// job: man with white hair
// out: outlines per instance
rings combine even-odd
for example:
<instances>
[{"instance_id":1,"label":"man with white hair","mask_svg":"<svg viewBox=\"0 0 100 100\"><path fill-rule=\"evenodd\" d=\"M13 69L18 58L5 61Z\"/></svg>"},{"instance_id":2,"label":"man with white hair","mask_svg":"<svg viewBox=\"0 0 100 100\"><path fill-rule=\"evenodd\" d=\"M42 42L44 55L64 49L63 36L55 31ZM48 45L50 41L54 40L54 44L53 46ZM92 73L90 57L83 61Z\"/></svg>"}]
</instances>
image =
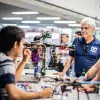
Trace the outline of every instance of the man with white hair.
<instances>
[{"instance_id":1,"label":"man with white hair","mask_svg":"<svg viewBox=\"0 0 100 100\"><path fill-rule=\"evenodd\" d=\"M69 54L69 56L64 67L63 72L62 72L58 75L63 76L66 72L66 70L67 72L69 68L73 59L75 59L75 71L76 77L80 77L82 73L82 72L84 69L86 73L99 59L100 57L100 42L99 40L95 38L94 33L96 25L94 20L92 18L88 17L84 18L81 22L81 31L82 37L78 38L75 39L73 43L74 46L75 44L75 49L74 51L70 51Z\"/></svg>"}]
</instances>

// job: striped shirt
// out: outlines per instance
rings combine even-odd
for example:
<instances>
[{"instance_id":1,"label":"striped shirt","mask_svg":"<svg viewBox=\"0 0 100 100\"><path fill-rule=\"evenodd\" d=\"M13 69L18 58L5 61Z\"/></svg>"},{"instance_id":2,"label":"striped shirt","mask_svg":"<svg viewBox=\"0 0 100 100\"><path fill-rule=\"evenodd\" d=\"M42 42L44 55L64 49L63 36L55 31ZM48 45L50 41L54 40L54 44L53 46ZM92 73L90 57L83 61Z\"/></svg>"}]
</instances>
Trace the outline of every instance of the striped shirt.
<instances>
[{"instance_id":1,"label":"striped shirt","mask_svg":"<svg viewBox=\"0 0 100 100\"><path fill-rule=\"evenodd\" d=\"M6 92L5 86L8 84L15 84L15 65L12 58L9 57L3 53L0 53L0 100L9 100L7 96L8 96Z\"/></svg>"}]
</instances>

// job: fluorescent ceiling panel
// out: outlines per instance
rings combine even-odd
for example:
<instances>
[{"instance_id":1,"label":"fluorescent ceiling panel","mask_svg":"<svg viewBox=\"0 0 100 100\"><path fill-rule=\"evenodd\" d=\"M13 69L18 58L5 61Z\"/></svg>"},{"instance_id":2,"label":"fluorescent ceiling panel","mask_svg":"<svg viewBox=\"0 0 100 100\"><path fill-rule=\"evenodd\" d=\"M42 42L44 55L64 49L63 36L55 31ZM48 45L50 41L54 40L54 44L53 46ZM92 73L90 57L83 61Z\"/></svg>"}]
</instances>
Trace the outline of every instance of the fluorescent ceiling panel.
<instances>
[{"instance_id":1,"label":"fluorescent ceiling panel","mask_svg":"<svg viewBox=\"0 0 100 100\"><path fill-rule=\"evenodd\" d=\"M35 19L40 20L60 20L62 18L58 17L38 17Z\"/></svg>"},{"instance_id":2,"label":"fluorescent ceiling panel","mask_svg":"<svg viewBox=\"0 0 100 100\"><path fill-rule=\"evenodd\" d=\"M31 11L27 11L25 12L12 12L12 14L18 14L16 15L20 14L18 15L27 14L39 14L39 12Z\"/></svg>"},{"instance_id":3,"label":"fluorescent ceiling panel","mask_svg":"<svg viewBox=\"0 0 100 100\"><path fill-rule=\"evenodd\" d=\"M54 21L54 23L61 24L67 24L72 23L76 23L76 21Z\"/></svg>"},{"instance_id":4,"label":"fluorescent ceiling panel","mask_svg":"<svg viewBox=\"0 0 100 100\"><path fill-rule=\"evenodd\" d=\"M40 23L40 21L21 21L21 23Z\"/></svg>"},{"instance_id":5,"label":"fluorescent ceiling panel","mask_svg":"<svg viewBox=\"0 0 100 100\"><path fill-rule=\"evenodd\" d=\"M4 17L1 19L6 20L22 20L24 18L18 17Z\"/></svg>"}]
</instances>

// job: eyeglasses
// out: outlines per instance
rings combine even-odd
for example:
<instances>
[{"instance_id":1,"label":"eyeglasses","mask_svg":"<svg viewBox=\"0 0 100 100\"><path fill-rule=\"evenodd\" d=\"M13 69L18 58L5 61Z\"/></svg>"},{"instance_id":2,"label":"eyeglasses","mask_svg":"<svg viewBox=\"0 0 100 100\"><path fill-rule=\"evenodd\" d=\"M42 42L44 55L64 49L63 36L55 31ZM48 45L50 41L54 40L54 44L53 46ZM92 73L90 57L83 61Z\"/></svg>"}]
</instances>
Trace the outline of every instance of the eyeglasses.
<instances>
[{"instance_id":1,"label":"eyeglasses","mask_svg":"<svg viewBox=\"0 0 100 100\"><path fill-rule=\"evenodd\" d=\"M84 54L86 54L87 53L88 45L84 44L83 53Z\"/></svg>"}]
</instances>

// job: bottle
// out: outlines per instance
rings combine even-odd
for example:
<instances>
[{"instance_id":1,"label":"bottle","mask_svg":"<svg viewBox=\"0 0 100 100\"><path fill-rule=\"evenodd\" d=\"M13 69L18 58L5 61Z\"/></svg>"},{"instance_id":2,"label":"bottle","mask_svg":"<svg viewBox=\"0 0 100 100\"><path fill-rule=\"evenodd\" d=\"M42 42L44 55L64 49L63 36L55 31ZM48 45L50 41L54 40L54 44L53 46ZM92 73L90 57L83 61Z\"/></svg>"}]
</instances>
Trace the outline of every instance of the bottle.
<instances>
[{"instance_id":1,"label":"bottle","mask_svg":"<svg viewBox=\"0 0 100 100\"><path fill-rule=\"evenodd\" d=\"M82 72L81 76L83 76L84 78L86 71L85 73L85 69L83 69Z\"/></svg>"},{"instance_id":2,"label":"bottle","mask_svg":"<svg viewBox=\"0 0 100 100\"><path fill-rule=\"evenodd\" d=\"M75 50L75 45L72 45L72 49Z\"/></svg>"}]
</instances>

